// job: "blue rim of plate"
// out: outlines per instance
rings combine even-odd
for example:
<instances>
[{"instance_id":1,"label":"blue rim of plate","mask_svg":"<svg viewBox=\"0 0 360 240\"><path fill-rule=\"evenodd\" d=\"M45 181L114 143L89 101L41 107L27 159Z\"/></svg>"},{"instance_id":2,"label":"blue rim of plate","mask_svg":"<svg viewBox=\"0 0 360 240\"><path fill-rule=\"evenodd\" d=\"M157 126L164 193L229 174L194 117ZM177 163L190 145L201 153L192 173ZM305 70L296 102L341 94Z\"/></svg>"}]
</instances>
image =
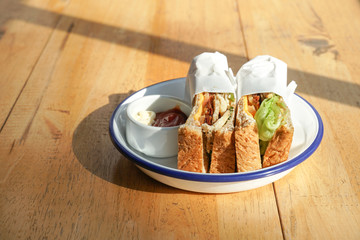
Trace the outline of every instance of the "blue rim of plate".
<instances>
[{"instance_id":1,"label":"blue rim of plate","mask_svg":"<svg viewBox=\"0 0 360 240\"><path fill-rule=\"evenodd\" d=\"M118 110L132 96L145 89L160 85L167 84L172 81L178 81L184 78L179 78L162 82L148 86L133 93L121 102L114 111L110 119L109 130L112 142L117 149L126 157L137 165L150 171L170 177L186 180L201 182L232 182L247 181L272 176L291 169L301 163L313 154L320 144L322 140L324 129L322 120L316 109L305 99L297 94L296 95L302 99L305 103L309 105L317 117L318 123L318 131L316 137L309 147L297 156L281 164L277 165L271 167L249 172L213 174L189 172L163 166L140 158L127 149L123 144L119 142L115 136L113 122L114 124L114 118Z\"/></svg>"}]
</instances>

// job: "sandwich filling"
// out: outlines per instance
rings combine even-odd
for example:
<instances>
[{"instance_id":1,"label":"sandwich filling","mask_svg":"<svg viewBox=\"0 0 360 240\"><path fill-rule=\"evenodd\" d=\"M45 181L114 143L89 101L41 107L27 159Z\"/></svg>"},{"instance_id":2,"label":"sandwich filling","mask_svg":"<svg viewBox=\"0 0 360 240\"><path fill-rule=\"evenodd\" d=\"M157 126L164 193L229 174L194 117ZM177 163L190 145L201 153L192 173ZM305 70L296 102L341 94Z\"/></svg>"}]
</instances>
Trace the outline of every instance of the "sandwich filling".
<instances>
[{"instance_id":1,"label":"sandwich filling","mask_svg":"<svg viewBox=\"0 0 360 240\"><path fill-rule=\"evenodd\" d=\"M233 114L234 110L235 99L234 94L230 93L210 93L206 92L204 93L200 93L197 104L198 106L198 110L194 115L195 125L202 128L204 142L204 146L206 153L210 160L212 151L214 131L223 127L224 127Z\"/></svg>"},{"instance_id":2,"label":"sandwich filling","mask_svg":"<svg viewBox=\"0 0 360 240\"><path fill-rule=\"evenodd\" d=\"M200 93L199 96L197 105L199 106L197 111L194 115L194 119L197 126L201 126L204 124L211 126L215 126L218 128L222 127L225 124L229 117L231 112L233 112L234 108L231 103L235 102L234 94L230 93L209 93Z\"/></svg>"},{"instance_id":3,"label":"sandwich filling","mask_svg":"<svg viewBox=\"0 0 360 240\"><path fill-rule=\"evenodd\" d=\"M246 113L251 116L256 120L258 130L259 138L260 152L261 156L263 156L270 141L279 127L287 122L289 114L289 112L282 97L276 94L272 93L262 93L260 94L256 94L248 95L244 100L244 108Z\"/></svg>"}]
</instances>

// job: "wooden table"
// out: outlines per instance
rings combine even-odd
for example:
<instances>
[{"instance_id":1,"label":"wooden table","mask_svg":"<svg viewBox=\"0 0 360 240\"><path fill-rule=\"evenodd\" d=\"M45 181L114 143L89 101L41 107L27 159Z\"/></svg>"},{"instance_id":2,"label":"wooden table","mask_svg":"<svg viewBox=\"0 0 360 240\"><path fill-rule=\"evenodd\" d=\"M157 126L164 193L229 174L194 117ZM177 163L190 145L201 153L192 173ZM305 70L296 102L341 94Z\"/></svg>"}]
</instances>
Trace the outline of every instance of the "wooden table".
<instances>
[{"instance_id":1,"label":"wooden table","mask_svg":"<svg viewBox=\"0 0 360 240\"><path fill-rule=\"evenodd\" d=\"M166 1L86 0L0 0L0 239L360 239L360 20L360 2L356 0L337 1L331 0L302 1L260 0L256 1L238 0L213 1L197 0ZM311 103L319 112L324 123L323 141L315 153L282 179L258 189L228 194L205 194L188 192L164 185L148 177L116 150L109 137L108 127L110 116L118 104L133 92L151 84L186 76L192 57L206 51L218 51L226 55L235 73L243 63L258 55L268 54L287 62L289 79L298 82L297 93Z\"/></svg>"}]
</instances>

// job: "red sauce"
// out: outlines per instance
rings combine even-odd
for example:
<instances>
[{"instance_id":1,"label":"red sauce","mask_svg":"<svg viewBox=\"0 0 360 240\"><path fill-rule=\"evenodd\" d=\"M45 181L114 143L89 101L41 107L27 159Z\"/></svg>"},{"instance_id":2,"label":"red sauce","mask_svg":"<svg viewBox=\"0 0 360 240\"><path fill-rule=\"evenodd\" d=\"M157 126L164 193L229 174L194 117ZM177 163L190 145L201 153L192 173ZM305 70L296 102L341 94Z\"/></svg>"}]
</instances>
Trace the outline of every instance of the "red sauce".
<instances>
[{"instance_id":1,"label":"red sauce","mask_svg":"<svg viewBox=\"0 0 360 240\"><path fill-rule=\"evenodd\" d=\"M187 119L187 118L186 114L183 113L177 105L175 108L162 112L156 113L155 121L154 122L152 126L161 127L171 127L180 125L185 123Z\"/></svg>"}]
</instances>

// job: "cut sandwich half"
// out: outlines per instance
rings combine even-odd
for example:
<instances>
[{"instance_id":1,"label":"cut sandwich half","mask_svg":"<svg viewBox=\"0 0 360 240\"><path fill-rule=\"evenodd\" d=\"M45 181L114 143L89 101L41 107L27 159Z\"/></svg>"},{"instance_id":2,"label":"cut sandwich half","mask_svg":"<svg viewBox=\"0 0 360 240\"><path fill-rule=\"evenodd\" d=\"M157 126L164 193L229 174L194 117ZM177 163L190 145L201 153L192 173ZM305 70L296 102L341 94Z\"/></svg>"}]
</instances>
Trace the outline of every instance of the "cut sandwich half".
<instances>
[{"instance_id":1,"label":"cut sandwich half","mask_svg":"<svg viewBox=\"0 0 360 240\"><path fill-rule=\"evenodd\" d=\"M234 127L234 121L235 99L233 93L210 93L206 92L195 95L194 104L192 111L185 124L179 127L178 136L178 169L195 172L208 173L226 173L235 172L235 150Z\"/></svg>"},{"instance_id":2,"label":"cut sandwich half","mask_svg":"<svg viewBox=\"0 0 360 240\"><path fill-rule=\"evenodd\" d=\"M289 153L292 141L294 129L291 119L290 112L282 97L273 93L262 93L243 96L238 103L235 128L235 142L237 165L237 171L242 172L254 170L271 166L287 160Z\"/></svg>"}]
</instances>

